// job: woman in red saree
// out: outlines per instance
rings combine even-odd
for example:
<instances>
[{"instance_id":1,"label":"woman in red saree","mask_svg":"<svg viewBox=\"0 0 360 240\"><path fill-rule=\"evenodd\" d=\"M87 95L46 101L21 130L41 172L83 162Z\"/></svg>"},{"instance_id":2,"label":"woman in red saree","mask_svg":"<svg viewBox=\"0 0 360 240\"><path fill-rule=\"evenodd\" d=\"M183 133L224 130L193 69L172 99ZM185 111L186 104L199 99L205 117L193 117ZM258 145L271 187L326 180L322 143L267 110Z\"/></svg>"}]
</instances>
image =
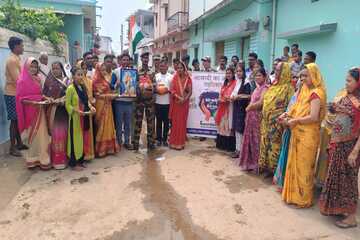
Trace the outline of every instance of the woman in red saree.
<instances>
[{"instance_id":1,"label":"woman in red saree","mask_svg":"<svg viewBox=\"0 0 360 240\"><path fill-rule=\"evenodd\" d=\"M169 118L171 121L171 129L169 143L170 148L177 150L182 150L185 146L187 126L187 120L189 112L190 98L192 94L192 82L191 78L186 69L185 63L181 62L178 67L177 71L174 76L171 85L170 90L171 94L170 105Z\"/></svg>"},{"instance_id":2,"label":"woman in red saree","mask_svg":"<svg viewBox=\"0 0 360 240\"><path fill-rule=\"evenodd\" d=\"M34 168L39 166L42 169L46 170L51 168L51 164L50 160L49 151L50 138L48 134L47 123L46 121L44 107L46 102L42 100L46 99L42 95L41 82L38 75L39 69L39 62L34 58L28 58L23 67L17 83L16 102L16 108L18 119L18 126L20 133L28 142L29 149L25 154L26 164L28 168Z\"/></svg>"},{"instance_id":3,"label":"woman in red saree","mask_svg":"<svg viewBox=\"0 0 360 240\"><path fill-rule=\"evenodd\" d=\"M230 152L234 152L236 148L236 140L234 135L232 132L232 111L233 106L231 100L230 102L231 95L236 85L235 73L234 68L227 68L226 71L225 80L220 92L220 94L217 112L215 118L215 122L218 129L218 133L216 141L216 147L221 150L229 151Z\"/></svg>"},{"instance_id":4,"label":"woman in red saree","mask_svg":"<svg viewBox=\"0 0 360 240\"><path fill-rule=\"evenodd\" d=\"M95 155L98 157L104 157L109 154L116 154L119 150L119 146L116 140L116 136L114 120L112 106L112 101L115 97L110 87L109 82L105 78L106 71L106 67L103 62L103 64L97 64L96 66L95 73L93 79L93 86L94 96L96 100L95 106L96 110L95 120L96 126L96 130L95 135L96 139L95 148Z\"/></svg>"}]
</instances>

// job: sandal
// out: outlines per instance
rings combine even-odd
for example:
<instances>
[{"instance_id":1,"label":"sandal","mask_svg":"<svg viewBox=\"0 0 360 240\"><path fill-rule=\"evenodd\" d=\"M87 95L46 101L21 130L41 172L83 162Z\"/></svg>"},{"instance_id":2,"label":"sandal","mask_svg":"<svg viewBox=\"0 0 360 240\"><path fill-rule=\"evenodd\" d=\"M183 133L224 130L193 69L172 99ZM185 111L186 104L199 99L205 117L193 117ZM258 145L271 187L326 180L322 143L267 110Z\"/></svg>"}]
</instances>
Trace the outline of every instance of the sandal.
<instances>
[{"instance_id":1,"label":"sandal","mask_svg":"<svg viewBox=\"0 0 360 240\"><path fill-rule=\"evenodd\" d=\"M30 148L24 144L21 145L18 145L16 148L21 151L22 150L27 150Z\"/></svg>"},{"instance_id":2,"label":"sandal","mask_svg":"<svg viewBox=\"0 0 360 240\"><path fill-rule=\"evenodd\" d=\"M346 223L342 221L336 221L335 224L337 227L344 229L355 228L357 227L357 223L352 224Z\"/></svg>"},{"instance_id":3,"label":"sandal","mask_svg":"<svg viewBox=\"0 0 360 240\"><path fill-rule=\"evenodd\" d=\"M10 149L10 150L9 154L15 157L22 157L22 155L20 151L15 148L14 148Z\"/></svg>"}]
</instances>

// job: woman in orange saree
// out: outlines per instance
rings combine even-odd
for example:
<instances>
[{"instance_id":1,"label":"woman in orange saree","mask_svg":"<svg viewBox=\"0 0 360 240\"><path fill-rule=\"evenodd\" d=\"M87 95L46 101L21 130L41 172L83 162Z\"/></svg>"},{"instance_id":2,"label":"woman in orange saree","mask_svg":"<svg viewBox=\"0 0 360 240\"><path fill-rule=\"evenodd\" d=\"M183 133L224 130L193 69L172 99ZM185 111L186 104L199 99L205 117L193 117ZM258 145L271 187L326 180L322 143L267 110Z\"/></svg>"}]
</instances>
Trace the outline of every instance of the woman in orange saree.
<instances>
[{"instance_id":1,"label":"woman in orange saree","mask_svg":"<svg viewBox=\"0 0 360 240\"><path fill-rule=\"evenodd\" d=\"M95 153L97 157L105 157L106 155L113 154L117 153L119 150L119 146L116 140L116 136L114 120L112 108L112 99L116 96L112 92L109 82L105 79L106 67L104 64L97 64L94 75L93 80L93 86L94 96L96 100L95 106L96 110L95 120L96 126L96 132Z\"/></svg>"},{"instance_id":2,"label":"woman in orange saree","mask_svg":"<svg viewBox=\"0 0 360 240\"><path fill-rule=\"evenodd\" d=\"M189 112L190 98L192 94L192 82L191 78L186 69L185 64L181 62L174 77L172 81L170 90L171 94L169 116L170 121L171 119L171 129L169 143L169 147L176 150L180 150L184 149L186 140L187 124L187 120Z\"/></svg>"}]
</instances>

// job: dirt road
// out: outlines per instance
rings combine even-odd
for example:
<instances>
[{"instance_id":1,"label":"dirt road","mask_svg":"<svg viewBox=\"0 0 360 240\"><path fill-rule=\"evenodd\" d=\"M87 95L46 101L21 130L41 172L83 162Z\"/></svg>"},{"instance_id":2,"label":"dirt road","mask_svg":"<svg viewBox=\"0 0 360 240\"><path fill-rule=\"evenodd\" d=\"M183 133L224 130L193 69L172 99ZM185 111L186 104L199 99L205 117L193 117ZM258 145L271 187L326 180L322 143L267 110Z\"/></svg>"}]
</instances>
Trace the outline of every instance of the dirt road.
<instances>
[{"instance_id":1,"label":"dirt road","mask_svg":"<svg viewBox=\"0 0 360 240\"><path fill-rule=\"evenodd\" d=\"M83 172L64 171L32 172L24 169L22 160L14 159L0 160L0 239L5 240L50 240L54 239L81 240L219 240L257 239L262 240L302 239L311 240L319 239L334 240L360 239L360 229L340 230L333 225L334 219L321 216L316 206L305 210L295 209L284 204L274 186L258 177L242 173L226 155L214 149L212 142L201 142L193 140L188 143L187 150L180 152L160 149L149 155L144 152L139 154L123 151L116 156L96 160Z\"/></svg>"}]
</instances>

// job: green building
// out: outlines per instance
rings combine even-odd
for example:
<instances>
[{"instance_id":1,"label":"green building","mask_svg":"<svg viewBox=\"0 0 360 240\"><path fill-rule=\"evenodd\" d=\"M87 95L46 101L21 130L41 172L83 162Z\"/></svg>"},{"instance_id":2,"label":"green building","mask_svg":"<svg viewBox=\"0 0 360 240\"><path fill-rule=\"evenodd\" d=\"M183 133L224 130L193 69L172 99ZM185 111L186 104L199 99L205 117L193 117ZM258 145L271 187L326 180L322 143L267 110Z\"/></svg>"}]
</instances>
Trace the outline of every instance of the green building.
<instances>
[{"instance_id":1,"label":"green building","mask_svg":"<svg viewBox=\"0 0 360 240\"><path fill-rule=\"evenodd\" d=\"M272 1L233 0L218 1L218 4L206 11L200 16L190 21L189 32L190 38L189 47L189 53L192 58L200 58L204 56L209 56L214 59L213 64L216 64L220 56L224 55L230 58L235 54L246 61L249 52L256 52L264 62L267 67L270 63L272 31L271 29ZM198 4L196 0L190 0L190 6Z\"/></svg>"},{"instance_id":2,"label":"green building","mask_svg":"<svg viewBox=\"0 0 360 240\"><path fill-rule=\"evenodd\" d=\"M62 30L67 36L69 44L69 48L70 57L74 55L73 48L75 41L79 42L83 52L93 48L94 38L96 34L96 7L97 0L20 0L20 4L25 8L35 9L52 8L57 13L63 15L64 26Z\"/></svg>"}]
</instances>

